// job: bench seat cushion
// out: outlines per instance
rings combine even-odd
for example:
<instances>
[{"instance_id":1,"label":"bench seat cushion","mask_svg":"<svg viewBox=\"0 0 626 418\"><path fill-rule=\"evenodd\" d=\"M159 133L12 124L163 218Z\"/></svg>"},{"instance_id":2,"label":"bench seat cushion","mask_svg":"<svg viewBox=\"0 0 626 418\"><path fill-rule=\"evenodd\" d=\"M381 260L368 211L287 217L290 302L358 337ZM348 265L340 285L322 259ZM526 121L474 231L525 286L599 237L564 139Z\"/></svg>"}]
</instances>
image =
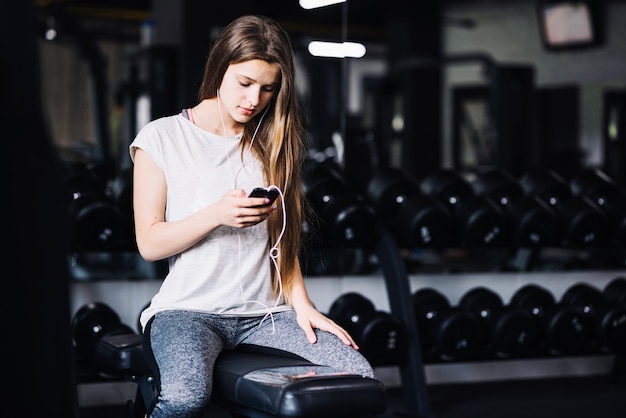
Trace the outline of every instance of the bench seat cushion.
<instances>
[{"instance_id":1,"label":"bench seat cushion","mask_svg":"<svg viewBox=\"0 0 626 418\"><path fill-rule=\"evenodd\" d=\"M312 364L306 360L244 351L221 353L215 372L215 387L216 395L233 409L238 409L245 415L249 408L266 413L269 416L292 417L337 417L372 415L384 412L386 402L384 385L377 380L357 375L344 373L331 367Z\"/></svg>"},{"instance_id":2,"label":"bench seat cushion","mask_svg":"<svg viewBox=\"0 0 626 418\"><path fill-rule=\"evenodd\" d=\"M357 375L344 373L331 367L318 365L284 351L254 346L243 345L234 351L222 351L215 364L213 401L230 410L249 417L340 417L374 415L384 412L386 404L385 386L378 380ZM101 370L112 373L149 376L150 372L143 354L141 334L105 336L95 349L94 361Z\"/></svg>"}]
</instances>

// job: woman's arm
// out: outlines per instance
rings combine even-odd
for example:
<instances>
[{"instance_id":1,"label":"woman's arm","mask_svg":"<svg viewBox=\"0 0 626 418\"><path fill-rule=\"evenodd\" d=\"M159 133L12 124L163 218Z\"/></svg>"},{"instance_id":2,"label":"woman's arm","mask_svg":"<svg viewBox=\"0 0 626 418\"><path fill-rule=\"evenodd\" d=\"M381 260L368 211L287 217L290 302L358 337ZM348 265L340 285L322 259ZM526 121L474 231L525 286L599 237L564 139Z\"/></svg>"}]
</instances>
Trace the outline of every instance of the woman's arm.
<instances>
[{"instance_id":1,"label":"woman's arm","mask_svg":"<svg viewBox=\"0 0 626 418\"><path fill-rule=\"evenodd\" d=\"M248 198L245 191L241 189L230 190L216 202L185 218L171 222L165 222L167 187L164 173L143 150L137 149L134 156L133 191L133 203L136 241L141 256L148 261L159 260L179 253L191 247L219 226L224 225L239 228L254 225L268 217L273 209L271 206L251 207L265 203L264 198Z\"/></svg>"}]
</instances>

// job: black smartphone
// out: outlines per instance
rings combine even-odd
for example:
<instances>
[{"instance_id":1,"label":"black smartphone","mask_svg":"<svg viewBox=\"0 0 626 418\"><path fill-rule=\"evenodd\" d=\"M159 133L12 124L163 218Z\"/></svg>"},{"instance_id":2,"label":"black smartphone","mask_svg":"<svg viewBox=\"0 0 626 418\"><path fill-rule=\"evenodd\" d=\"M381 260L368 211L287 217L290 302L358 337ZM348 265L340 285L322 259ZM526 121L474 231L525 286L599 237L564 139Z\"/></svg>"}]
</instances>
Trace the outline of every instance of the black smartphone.
<instances>
[{"instance_id":1,"label":"black smartphone","mask_svg":"<svg viewBox=\"0 0 626 418\"><path fill-rule=\"evenodd\" d=\"M274 188L269 188L269 189L261 187L255 187L250 193L248 197L256 197L254 198L265 197L271 201L266 205L270 205L279 197L279 191Z\"/></svg>"}]
</instances>

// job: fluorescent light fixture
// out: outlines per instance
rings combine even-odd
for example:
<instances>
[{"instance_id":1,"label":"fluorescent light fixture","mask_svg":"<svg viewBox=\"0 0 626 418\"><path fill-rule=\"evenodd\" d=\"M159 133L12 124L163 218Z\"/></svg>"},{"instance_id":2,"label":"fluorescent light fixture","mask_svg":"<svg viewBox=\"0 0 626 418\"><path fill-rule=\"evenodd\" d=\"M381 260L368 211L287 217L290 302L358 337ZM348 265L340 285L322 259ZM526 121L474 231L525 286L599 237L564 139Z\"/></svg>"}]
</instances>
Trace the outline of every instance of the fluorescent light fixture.
<instances>
[{"instance_id":1,"label":"fluorescent light fixture","mask_svg":"<svg viewBox=\"0 0 626 418\"><path fill-rule=\"evenodd\" d=\"M346 58L346 57L353 58L360 58L364 56L366 52L366 48L363 44L352 42L335 42L311 41L308 45L308 51L313 55L323 57Z\"/></svg>"},{"instance_id":2,"label":"fluorescent light fixture","mask_svg":"<svg viewBox=\"0 0 626 418\"><path fill-rule=\"evenodd\" d=\"M331 5L345 2L347 0L299 0L299 3L301 7L308 10L309 9L313 9L327 6Z\"/></svg>"}]
</instances>

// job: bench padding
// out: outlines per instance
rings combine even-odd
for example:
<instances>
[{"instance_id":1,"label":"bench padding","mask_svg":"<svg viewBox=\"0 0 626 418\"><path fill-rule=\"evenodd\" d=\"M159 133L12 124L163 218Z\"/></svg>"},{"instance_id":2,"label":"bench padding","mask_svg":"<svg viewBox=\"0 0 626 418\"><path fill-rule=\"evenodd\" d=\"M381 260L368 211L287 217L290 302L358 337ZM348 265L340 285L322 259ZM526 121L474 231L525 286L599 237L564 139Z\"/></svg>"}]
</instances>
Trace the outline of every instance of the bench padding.
<instances>
[{"instance_id":1,"label":"bench padding","mask_svg":"<svg viewBox=\"0 0 626 418\"><path fill-rule=\"evenodd\" d=\"M343 373L330 367L313 364L305 360L260 353L241 351L221 353L215 371L215 394L232 409L246 412L245 407L264 412L269 416L292 417L306 417L359 416L365 414L375 414L385 412L385 390L383 384L377 380L356 375Z\"/></svg>"},{"instance_id":2,"label":"bench padding","mask_svg":"<svg viewBox=\"0 0 626 418\"><path fill-rule=\"evenodd\" d=\"M327 366L317 365L287 352L253 346L243 346L233 351L222 351L215 364L213 400L218 404L241 415L251 417L325 417L372 416L384 412L386 403L385 386L378 380L357 375L344 373ZM96 347L94 361L101 370L112 373L144 377L150 375L142 349L142 336L137 334L104 336ZM139 378L140 385L150 379ZM151 399L145 399L146 404L150 404ZM143 393L151 393L144 388Z\"/></svg>"}]
</instances>

